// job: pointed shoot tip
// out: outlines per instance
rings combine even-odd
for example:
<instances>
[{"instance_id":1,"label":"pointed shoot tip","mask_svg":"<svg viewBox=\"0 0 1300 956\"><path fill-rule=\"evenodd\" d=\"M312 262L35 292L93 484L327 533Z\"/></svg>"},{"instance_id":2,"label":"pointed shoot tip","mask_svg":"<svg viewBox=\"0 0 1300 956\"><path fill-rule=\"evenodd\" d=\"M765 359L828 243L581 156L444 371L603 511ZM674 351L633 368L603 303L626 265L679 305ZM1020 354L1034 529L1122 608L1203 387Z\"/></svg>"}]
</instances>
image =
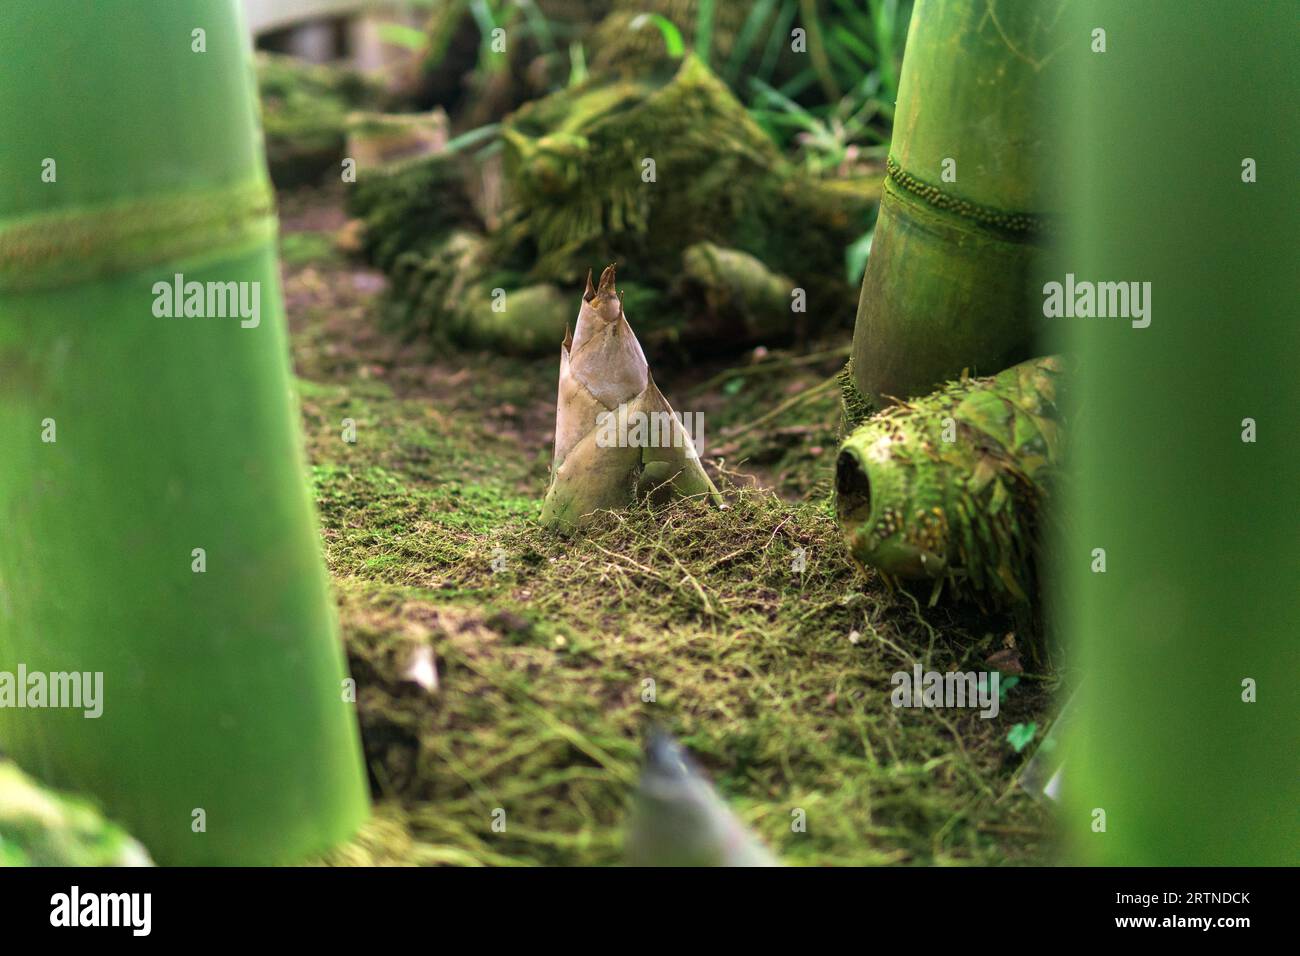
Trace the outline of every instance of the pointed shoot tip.
<instances>
[{"instance_id":1,"label":"pointed shoot tip","mask_svg":"<svg viewBox=\"0 0 1300 956\"><path fill-rule=\"evenodd\" d=\"M599 293L614 292L616 278L615 274L616 270L616 264L610 264L602 273L600 280L598 291Z\"/></svg>"}]
</instances>

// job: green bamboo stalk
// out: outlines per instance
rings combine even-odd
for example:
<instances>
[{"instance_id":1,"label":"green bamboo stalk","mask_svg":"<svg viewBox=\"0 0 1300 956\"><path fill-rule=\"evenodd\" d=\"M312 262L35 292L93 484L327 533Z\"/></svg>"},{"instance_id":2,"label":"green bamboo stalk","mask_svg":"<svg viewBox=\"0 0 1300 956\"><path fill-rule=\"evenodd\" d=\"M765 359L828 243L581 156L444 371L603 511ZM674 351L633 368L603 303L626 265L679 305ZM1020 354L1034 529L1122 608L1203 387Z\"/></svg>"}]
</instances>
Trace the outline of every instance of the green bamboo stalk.
<instances>
[{"instance_id":1,"label":"green bamboo stalk","mask_svg":"<svg viewBox=\"0 0 1300 956\"><path fill-rule=\"evenodd\" d=\"M899 88L887 181L861 293L854 337L853 366L857 387L875 403L922 394L966 371L987 375L1033 355L1038 312L1034 274L1050 224L1050 198L1044 182L1055 144L1047 131L1049 81L1063 37L1062 1L970 3L966 0L918 0L913 12Z\"/></svg>"},{"instance_id":2,"label":"green bamboo stalk","mask_svg":"<svg viewBox=\"0 0 1300 956\"><path fill-rule=\"evenodd\" d=\"M1294 168L1300 137L1294 114L1300 83L1295 57L1295 5L1267 1L1231 9L1165 0L1097 0L1070 20L1076 42L1058 111L1069 148L1068 236L1053 270L1055 279L1148 283L1145 319L1061 317L1053 320L1080 361L1078 430L1071 443L1073 476L1063 504L1072 532L1059 551L1063 588L1053 608L1081 680L1079 713L1063 772L1064 826L1077 862L1129 866L1296 865L1300 800L1299 749L1300 548L1295 501L1300 458L1294 423L1300 404L1300 326L1295 319L1295 250L1300 244L1300 210Z\"/></svg>"},{"instance_id":3,"label":"green bamboo stalk","mask_svg":"<svg viewBox=\"0 0 1300 956\"><path fill-rule=\"evenodd\" d=\"M355 719L343 689L343 659L302 468L301 442L288 379L286 327L277 281L273 208L257 126L248 41L235 0L144 0L122 5L76 0L10 3L0 24L0 61L8 67L0 92L0 519L0 671L102 673L102 716L87 720L82 710L0 707L0 747L47 784L90 793L164 864L292 863L348 837L366 816L367 798ZM246 283L245 312L229 318L159 315L178 274L187 282ZM207 300L198 311L223 311Z\"/></svg>"}]
</instances>

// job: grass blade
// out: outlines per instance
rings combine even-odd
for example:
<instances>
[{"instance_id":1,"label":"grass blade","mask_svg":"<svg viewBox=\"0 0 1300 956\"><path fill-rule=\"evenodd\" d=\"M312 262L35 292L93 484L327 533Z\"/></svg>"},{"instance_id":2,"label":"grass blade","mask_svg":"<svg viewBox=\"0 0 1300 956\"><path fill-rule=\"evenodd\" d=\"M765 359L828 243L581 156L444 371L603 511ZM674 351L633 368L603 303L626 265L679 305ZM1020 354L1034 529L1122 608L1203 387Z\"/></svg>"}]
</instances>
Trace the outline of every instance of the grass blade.
<instances>
[{"instance_id":1,"label":"grass blade","mask_svg":"<svg viewBox=\"0 0 1300 956\"><path fill-rule=\"evenodd\" d=\"M653 24L659 31L664 40L666 49L669 55L674 58L681 58L686 50L680 30L669 20L661 14L653 13L641 13L634 18L629 25L631 30L638 30L649 24Z\"/></svg>"}]
</instances>

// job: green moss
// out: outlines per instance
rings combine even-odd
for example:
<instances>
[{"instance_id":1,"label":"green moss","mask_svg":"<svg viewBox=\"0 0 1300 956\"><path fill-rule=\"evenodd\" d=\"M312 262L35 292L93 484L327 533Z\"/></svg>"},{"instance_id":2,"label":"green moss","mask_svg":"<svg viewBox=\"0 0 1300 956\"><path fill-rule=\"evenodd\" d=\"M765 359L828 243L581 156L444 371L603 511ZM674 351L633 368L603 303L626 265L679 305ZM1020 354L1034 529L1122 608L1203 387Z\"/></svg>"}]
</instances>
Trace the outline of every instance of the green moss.
<instances>
[{"instance_id":1,"label":"green moss","mask_svg":"<svg viewBox=\"0 0 1300 956\"><path fill-rule=\"evenodd\" d=\"M513 211L516 229L507 229L501 240L510 246L525 235L537 253L532 273L542 280L578 281L592 262L638 261L640 274L666 283L678 272L681 250L696 241L725 240L754 204L769 202L776 185L773 178L780 159L775 146L724 85L699 61L689 57L670 81L659 85L623 80L591 82L528 104L508 118L504 132L506 173L518 202ZM654 181L646 181L647 160L654 161Z\"/></svg>"},{"instance_id":2,"label":"green moss","mask_svg":"<svg viewBox=\"0 0 1300 956\"><path fill-rule=\"evenodd\" d=\"M94 804L82 798L49 790L22 773L13 763L0 759L0 866L117 866L148 865L150 861L143 848L119 826L105 819Z\"/></svg>"},{"instance_id":3,"label":"green moss","mask_svg":"<svg viewBox=\"0 0 1300 956\"><path fill-rule=\"evenodd\" d=\"M1041 714L1046 695L1032 682L1010 695L997 721L888 707L889 675L918 659L927 667L978 667L1004 625L979 618L956 622L853 572L824 498L791 505L763 492L738 493L725 513L685 505L612 517L589 538L574 541L544 533L535 520L546 472L535 450L482 427L490 398L468 390L447 407L395 396L372 383L361 396L342 386L309 388L305 415L327 556L339 594L373 781L402 821L392 834L407 861L605 865L619 859L625 808L639 759L638 738L650 720L673 727L700 757L740 814L792 864L998 863L1042 859L1048 839L1037 807L1011 787L1015 765L1004 740L1006 725ZM471 363L475 380L492 383L527 375L532 399L551 389L549 362L510 366L479 358ZM440 688L431 695L401 677L410 652L429 645L438 661ZM357 444L342 443L333 424L348 412L358 420ZM789 831L793 808L808 812L808 833ZM494 833L492 811L505 809L508 829ZM641 702L646 679L655 680L657 702ZM808 570L791 571L799 547Z\"/></svg>"},{"instance_id":4,"label":"green moss","mask_svg":"<svg viewBox=\"0 0 1300 956\"><path fill-rule=\"evenodd\" d=\"M465 187L466 180L461 157L437 154L359 171L355 188L349 191L349 206L351 214L364 220L363 252L368 260L386 272L393 269L400 255L420 256L458 227L478 228L478 219Z\"/></svg>"},{"instance_id":5,"label":"green moss","mask_svg":"<svg viewBox=\"0 0 1300 956\"><path fill-rule=\"evenodd\" d=\"M381 90L357 72L339 67L308 64L296 58L260 53L257 58L257 75L268 161L273 182L280 188L318 182L330 168L336 170L345 152L348 112L354 108L377 105L383 98Z\"/></svg>"},{"instance_id":6,"label":"green moss","mask_svg":"<svg viewBox=\"0 0 1300 956\"><path fill-rule=\"evenodd\" d=\"M840 394L844 434L848 433L866 421L876 409L871 400L858 389L853 377L852 360L850 359L841 371L837 378Z\"/></svg>"},{"instance_id":7,"label":"green moss","mask_svg":"<svg viewBox=\"0 0 1300 956\"><path fill-rule=\"evenodd\" d=\"M300 383L303 420L326 557L338 598L378 813L355 842L330 857L331 863L606 864L618 862L645 729L652 722L668 727L691 748L736 812L789 862L804 865L1045 862L1052 846L1047 818L1013 783L1020 762L1004 738L1012 723L1043 722L1051 680L1028 674L1007 696L997 719L982 720L967 711L894 710L889 676L918 660L929 669L982 668L1015 625L1010 618L924 602L852 567L831 512L829 495L840 410L832 380L844 349L814 361L775 352L756 365L694 374L704 388L692 389L681 371L662 370L658 382L679 409L706 412L706 455L784 492L730 489L731 509L719 512L683 503L660 510L641 508L604 519L584 538L555 537L538 526L553 424L557 361L442 350L433 361L386 338L358 336L349 273L327 267L286 277L290 303L299 282L336 289L343 306L293 315L296 359L313 377ZM418 649L433 650L439 686L432 692L404 674ZM795 807L808 813L807 833L790 831ZM356 443L342 440L342 419L356 421ZM642 701L646 679L655 680L655 702ZM497 808L505 810L506 831L492 829ZM793 401L765 424L752 422ZM793 571L800 548L807 568Z\"/></svg>"},{"instance_id":8,"label":"green moss","mask_svg":"<svg viewBox=\"0 0 1300 956\"><path fill-rule=\"evenodd\" d=\"M1011 702L1000 721L895 711L888 706L889 674L910 667L909 654L936 668L979 660L981 640L959 630L927 643L924 620L869 586L855 585L826 515L813 506L791 510L771 497L754 495L720 516L682 506L660 514L636 513L581 544L541 534L526 515L463 533L463 523L439 524L439 544L419 542L404 550L401 570L346 556L351 575L339 581L353 671L363 688L359 709L372 762L383 768L385 791L410 813L410 832L420 842L453 847L483 861L604 864L618 861L627 799L639 758L637 740L650 721L672 725L701 758L740 814L791 863L992 862L1033 855L1042 836L1010 846L983 826L1043 827L1036 808L1016 793L1001 807L994 802L1012 782L1001 723L1036 709L1035 693ZM401 678L406 650L430 645L439 663L440 690L430 696ZM810 816L808 834L790 832L791 811L800 807ZM790 571L796 546L813 556L804 576ZM502 611L540 623L522 630L499 624ZM508 815L505 833L492 831L492 812L501 807ZM490 558L499 546L507 569L493 574ZM655 681L656 703L642 702L647 679ZM354 541L370 557L375 545Z\"/></svg>"},{"instance_id":9,"label":"green moss","mask_svg":"<svg viewBox=\"0 0 1300 956\"><path fill-rule=\"evenodd\" d=\"M314 262L323 263L336 259L338 255L333 235L325 232L306 231L285 232L280 235L280 256L283 262L292 265L301 265Z\"/></svg>"}]
</instances>

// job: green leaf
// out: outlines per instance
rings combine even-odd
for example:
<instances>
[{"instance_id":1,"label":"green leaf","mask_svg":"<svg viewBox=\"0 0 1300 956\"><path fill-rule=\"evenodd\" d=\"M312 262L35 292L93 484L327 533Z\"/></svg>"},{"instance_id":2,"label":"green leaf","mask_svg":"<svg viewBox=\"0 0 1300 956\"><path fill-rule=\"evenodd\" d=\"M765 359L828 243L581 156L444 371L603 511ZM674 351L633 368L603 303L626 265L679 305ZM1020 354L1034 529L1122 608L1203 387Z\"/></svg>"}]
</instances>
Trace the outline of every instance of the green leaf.
<instances>
[{"instance_id":1,"label":"green leaf","mask_svg":"<svg viewBox=\"0 0 1300 956\"><path fill-rule=\"evenodd\" d=\"M492 31L497 25L488 4L482 0L471 0L470 11L478 26L481 34L485 39L490 37Z\"/></svg>"},{"instance_id":2,"label":"green leaf","mask_svg":"<svg viewBox=\"0 0 1300 956\"><path fill-rule=\"evenodd\" d=\"M752 48L762 26L771 16L777 0L758 0L753 5L747 18L733 46L732 52L725 71L728 82L734 87L738 84L741 70Z\"/></svg>"},{"instance_id":3,"label":"green leaf","mask_svg":"<svg viewBox=\"0 0 1300 956\"><path fill-rule=\"evenodd\" d=\"M818 81L816 71L809 67L794 76L779 88L779 92L788 97L794 97L799 95Z\"/></svg>"},{"instance_id":4,"label":"green leaf","mask_svg":"<svg viewBox=\"0 0 1300 956\"><path fill-rule=\"evenodd\" d=\"M999 691L999 701L1005 701L1008 691L1019 683L1020 677L1013 675L1000 680Z\"/></svg>"},{"instance_id":5,"label":"green leaf","mask_svg":"<svg viewBox=\"0 0 1300 956\"><path fill-rule=\"evenodd\" d=\"M528 25L528 33L537 38L544 51L551 57L558 56L558 50L550 23L538 7L535 0L516 0L516 5L522 10Z\"/></svg>"},{"instance_id":6,"label":"green leaf","mask_svg":"<svg viewBox=\"0 0 1300 956\"><path fill-rule=\"evenodd\" d=\"M708 64L712 38L714 14L714 0L699 0L698 6L695 39L695 53L703 63Z\"/></svg>"},{"instance_id":7,"label":"green leaf","mask_svg":"<svg viewBox=\"0 0 1300 956\"><path fill-rule=\"evenodd\" d=\"M669 55L675 59L684 56L685 46L680 30L669 20L661 14L644 12L635 16L629 25L631 29L636 30L642 29L648 22L658 28L664 40L666 49Z\"/></svg>"},{"instance_id":8,"label":"green leaf","mask_svg":"<svg viewBox=\"0 0 1300 956\"><path fill-rule=\"evenodd\" d=\"M492 137L497 134L500 128L500 123L490 123L465 132L450 140L445 147L446 152L453 152Z\"/></svg>"},{"instance_id":9,"label":"green leaf","mask_svg":"<svg viewBox=\"0 0 1300 956\"><path fill-rule=\"evenodd\" d=\"M873 21L855 5L861 0L835 0L840 15L849 23L850 29L863 36L871 35L874 28Z\"/></svg>"},{"instance_id":10,"label":"green leaf","mask_svg":"<svg viewBox=\"0 0 1300 956\"><path fill-rule=\"evenodd\" d=\"M831 35L838 43L852 52L868 67L874 66L877 58L875 52L865 43L842 25L836 24L831 30Z\"/></svg>"},{"instance_id":11,"label":"green leaf","mask_svg":"<svg viewBox=\"0 0 1300 956\"><path fill-rule=\"evenodd\" d=\"M570 66L570 74L568 84L571 87L579 85L587 79L588 73L585 56L585 50L582 42L574 40L569 46Z\"/></svg>"},{"instance_id":12,"label":"green leaf","mask_svg":"<svg viewBox=\"0 0 1300 956\"><path fill-rule=\"evenodd\" d=\"M797 12L797 0L786 0L779 14L779 18L769 37L759 69L758 75L765 79L771 78L781 51L789 40L791 27Z\"/></svg>"},{"instance_id":13,"label":"green leaf","mask_svg":"<svg viewBox=\"0 0 1300 956\"><path fill-rule=\"evenodd\" d=\"M843 74L851 80L862 72L863 67L855 61L851 52L845 47L833 43L824 45L828 57L836 67L843 71Z\"/></svg>"},{"instance_id":14,"label":"green leaf","mask_svg":"<svg viewBox=\"0 0 1300 956\"><path fill-rule=\"evenodd\" d=\"M851 285L857 285L863 278L874 236L874 227L852 243L846 251L846 280Z\"/></svg>"},{"instance_id":15,"label":"green leaf","mask_svg":"<svg viewBox=\"0 0 1300 956\"><path fill-rule=\"evenodd\" d=\"M1034 721L1027 724L1015 724L1008 733L1006 738L1017 754L1035 738L1037 731L1037 725Z\"/></svg>"},{"instance_id":16,"label":"green leaf","mask_svg":"<svg viewBox=\"0 0 1300 956\"><path fill-rule=\"evenodd\" d=\"M383 42L417 52L423 51L429 39L423 31L403 24L393 23L384 23L379 26L379 36Z\"/></svg>"},{"instance_id":17,"label":"green leaf","mask_svg":"<svg viewBox=\"0 0 1300 956\"><path fill-rule=\"evenodd\" d=\"M820 124L816 117L804 107L760 79L753 77L750 84L760 92L759 102L765 105L769 104L765 100L782 108L793 116L799 117L801 121L807 128L812 129Z\"/></svg>"}]
</instances>

